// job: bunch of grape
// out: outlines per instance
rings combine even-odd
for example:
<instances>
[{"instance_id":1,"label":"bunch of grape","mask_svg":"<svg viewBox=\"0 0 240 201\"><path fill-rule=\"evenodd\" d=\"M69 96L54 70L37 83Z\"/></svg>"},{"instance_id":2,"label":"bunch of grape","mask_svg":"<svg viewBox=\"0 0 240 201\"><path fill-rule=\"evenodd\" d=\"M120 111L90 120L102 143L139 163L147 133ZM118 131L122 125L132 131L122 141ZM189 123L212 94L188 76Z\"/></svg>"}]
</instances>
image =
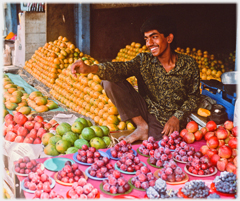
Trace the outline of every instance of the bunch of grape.
<instances>
[{"instance_id":1,"label":"bunch of grape","mask_svg":"<svg viewBox=\"0 0 240 201\"><path fill-rule=\"evenodd\" d=\"M206 183L200 180L193 180L189 182L186 182L184 186L181 190L183 194L189 198L206 198L209 194L209 187L204 184Z\"/></svg>"},{"instance_id":2,"label":"bunch of grape","mask_svg":"<svg viewBox=\"0 0 240 201\"><path fill-rule=\"evenodd\" d=\"M225 193L236 193L237 189L237 179L235 174L225 171L220 173L220 176L216 176L216 177L213 182L215 185L217 191Z\"/></svg>"},{"instance_id":3,"label":"bunch of grape","mask_svg":"<svg viewBox=\"0 0 240 201\"><path fill-rule=\"evenodd\" d=\"M153 199L168 198L177 198L177 195L178 191L175 191L172 189L167 190L167 186L165 181L160 178L155 182L155 186L151 186L146 190L147 196L149 199Z\"/></svg>"},{"instance_id":4,"label":"bunch of grape","mask_svg":"<svg viewBox=\"0 0 240 201\"><path fill-rule=\"evenodd\" d=\"M211 193L208 197L207 195L207 199L219 199L220 197L218 194L214 193L212 195Z\"/></svg>"}]
</instances>

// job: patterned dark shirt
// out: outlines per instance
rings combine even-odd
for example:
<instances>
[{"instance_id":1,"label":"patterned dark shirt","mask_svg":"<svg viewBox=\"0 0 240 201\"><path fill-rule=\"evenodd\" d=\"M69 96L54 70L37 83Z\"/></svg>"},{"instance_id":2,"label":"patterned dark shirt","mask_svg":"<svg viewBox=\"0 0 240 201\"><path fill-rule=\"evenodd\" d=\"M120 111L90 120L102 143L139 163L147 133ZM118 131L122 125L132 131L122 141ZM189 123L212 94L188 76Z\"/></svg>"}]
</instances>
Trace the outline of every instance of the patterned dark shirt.
<instances>
[{"instance_id":1,"label":"patterned dark shirt","mask_svg":"<svg viewBox=\"0 0 240 201\"><path fill-rule=\"evenodd\" d=\"M180 121L180 128L182 129L186 124L186 118L191 112L196 111L200 95L200 91L199 86L200 82L199 69L194 59L189 56L181 54L177 54L178 58L174 68L167 73L157 57L155 57L150 53L140 53L135 58L130 61L124 62L107 62L98 64L99 68L97 74L102 80L106 80L114 82L119 82L124 80L129 77L134 76L137 78L139 93L143 96L147 103L148 107L148 111L156 116L162 126L173 116L177 117Z\"/></svg>"}]
</instances>

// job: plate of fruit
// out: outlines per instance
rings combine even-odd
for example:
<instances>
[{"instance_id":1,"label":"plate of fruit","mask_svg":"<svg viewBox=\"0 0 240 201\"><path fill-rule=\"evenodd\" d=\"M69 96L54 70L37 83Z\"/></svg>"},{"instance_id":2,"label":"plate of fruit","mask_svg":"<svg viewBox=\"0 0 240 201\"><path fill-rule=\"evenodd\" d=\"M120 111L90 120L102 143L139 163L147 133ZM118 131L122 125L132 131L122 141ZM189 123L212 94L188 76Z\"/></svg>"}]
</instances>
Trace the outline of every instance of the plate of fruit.
<instances>
[{"instance_id":1,"label":"plate of fruit","mask_svg":"<svg viewBox=\"0 0 240 201\"><path fill-rule=\"evenodd\" d=\"M137 153L143 156L148 157L153 154L154 150L159 148L158 142L156 141L155 141L154 137L150 136L147 140L143 140L142 144L137 148Z\"/></svg>"},{"instance_id":2,"label":"plate of fruit","mask_svg":"<svg viewBox=\"0 0 240 201\"><path fill-rule=\"evenodd\" d=\"M139 169L141 170L137 170L136 174L137 175L129 179L128 183L135 189L142 191L147 191L145 190L151 186L154 186L157 179L151 171L147 166L143 166Z\"/></svg>"},{"instance_id":3,"label":"plate of fruit","mask_svg":"<svg viewBox=\"0 0 240 201\"><path fill-rule=\"evenodd\" d=\"M136 157L137 153L136 151L132 149L132 145L131 144L126 142L125 140L122 140L119 142L113 147L107 150L106 152L109 156L111 159L115 160L119 160L119 159L123 154L128 153L133 153Z\"/></svg>"},{"instance_id":4,"label":"plate of fruit","mask_svg":"<svg viewBox=\"0 0 240 201\"><path fill-rule=\"evenodd\" d=\"M158 142L158 145L161 147L169 148L171 151L175 151L175 148L178 147L181 142L183 142L183 139L180 135L178 131L174 131L174 132L169 135L171 136L163 136L163 139Z\"/></svg>"},{"instance_id":5,"label":"plate of fruit","mask_svg":"<svg viewBox=\"0 0 240 201\"><path fill-rule=\"evenodd\" d=\"M24 156L26 157L20 158L16 161L14 162L16 162L13 167L13 170L14 174L21 176L29 176L27 175L31 172L36 172L38 168L44 169L44 165L43 164L38 162L34 159L31 160L28 156Z\"/></svg>"},{"instance_id":6,"label":"plate of fruit","mask_svg":"<svg viewBox=\"0 0 240 201\"><path fill-rule=\"evenodd\" d=\"M82 178L77 181L79 182L74 182L70 190L66 193L66 197L70 199L99 199L100 197L100 193L98 189L94 187L91 183L87 183L86 179Z\"/></svg>"},{"instance_id":7,"label":"plate of fruit","mask_svg":"<svg viewBox=\"0 0 240 201\"><path fill-rule=\"evenodd\" d=\"M58 171L62 169L65 165L68 160L71 164L74 164L75 163L72 159L60 157L55 157L57 158L51 158L46 160L44 163L45 168L51 171Z\"/></svg>"},{"instance_id":8,"label":"plate of fruit","mask_svg":"<svg viewBox=\"0 0 240 201\"><path fill-rule=\"evenodd\" d=\"M62 184L60 185L70 186L75 182L76 182L81 178L85 178L87 180L88 178L76 163L71 164L67 163L66 163L64 167L56 173L54 175L54 179L55 179L57 183Z\"/></svg>"},{"instance_id":9,"label":"plate of fruit","mask_svg":"<svg viewBox=\"0 0 240 201\"><path fill-rule=\"evenodd\" d=\"M116 170L115 170L110 174L109 174L107 178L103 180L99 187L102 192L109 195L116 196L125 194L129 194L133 190L132 186L130 186L126 179L122 176L120 171Z\"/></svg>"},{"instance_id":10,"label":"plate of fruit","mask_svg":"<svg viewBox=\"0 0 240 201\"><path fill-rule=\"evenodd\" d=\"M182 170L182 168L178 166L176 162L172 159L168 162L165 162L163 168L161 169L159 169L154 172L154 176L158 179L159 178L163 179L167 184L176 185L185 183L189 180L189 176Z\"/></svg>"},{"instance_id":11,"label":"plate of fruit","mask_svg":"<svg viewBox=\"0 0 240 201\"><path fill-rule=\"evenodd\" d=\"M94 180L98 180L100 181L106 179L108 175L112 173L114 171L114 167L110 162L109 164L109 159L104 160L104 157L103 160L98 160L85 170L85 175Z\"/></svg>"},{"instance_id":12,"label":"plate of fruit","mask_svg":"<svg viewBox=\"0 0 240 201\"><path fill-rule=\"evenodd\" d=\"M110 158L108 154L105 152L98 150L94 147L89 147L88 149L87 145L83 145L81 150L80 148L73 156L74 161L80 164L85 165L92 165L95 161L103 158L104 157Z\"/></svg>"}]
</instances>

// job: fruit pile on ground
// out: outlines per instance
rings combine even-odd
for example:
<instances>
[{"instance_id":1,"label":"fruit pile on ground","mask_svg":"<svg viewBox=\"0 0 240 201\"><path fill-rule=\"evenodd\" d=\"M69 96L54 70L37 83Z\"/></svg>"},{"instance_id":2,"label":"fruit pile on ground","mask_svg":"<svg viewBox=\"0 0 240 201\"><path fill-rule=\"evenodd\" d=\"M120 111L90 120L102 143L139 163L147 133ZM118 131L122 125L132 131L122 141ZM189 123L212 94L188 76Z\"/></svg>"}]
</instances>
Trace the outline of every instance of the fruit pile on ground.
<instances>
[{"instance_id":1,"label":"fruit pile on ground","mask_svg":"<svg viewBox=\"0 0 240 201\"><path fill-rule=\"evenodd\" d=\"M126 142L125 140L122 140L119 142L110 149L110 154L111 152L112 157L116 158L120 158L123 154L128 152L129 153L133 153L132 146L131 144Z\"/></svg>"},{"instance_id":2,"label":"fruit pile on ground","mask_svg":"<svg viewBox=\"0 0 240 201\"><path fill-rule=\"evenodd\" d=\"M139 152L145 155L148 155L149 157L151 151L152 154L154 150L158 148L159 148L158 142L156 141L155 141L154 137L151 136L147 139L149 140L143 140L142 144L139 147Z\"/></svg>"},{"instance_id":3,"label":"fruit pile on ground","mask_svg":"<svg viewBox=\"0 0 240 201\"><path fill-rule=\"evenodd\" d=\"M47 133L43 136L42 141L44 146L44 153L48 155L55 156L61 154L69 154L78 152L79 148L81 150L83 145L87 145L87 147L94 147L97 149L107 148L110 145L111 141L110 137L108 136L109 132L109 128L106 126L93 126L91 121L84 119L86 118L78 117L71 126L69 123L64 122L60 124L56 127L56 135L51 133Z\"/></svg>"},{"instance_id":4,"label":"fruit pile on ground","mask_svg":"<svg viewBox=\"0 0 240 201\"><path fill-rule=\"evenodd\" d=\"M180 145L180 147L177 147L173 153L173 158L179 161L186 162L191 162L191 160L192 160L194 156L196 156L195 148L185 143L187 142L181 142ZM202 155L200 151L199 153L198 151L198 155L200 153Z\"/></svg>"},{"instance_id":5,"label":"fruit pile on ground","mask_svg":"<svg viewBox=\"0 0 240 201\"><path fill-rule=\"evenodd\" d=\"M70 161L66 161L65 164L65 166L61 169L63 170L58 171L57 178L58 180L63 182L66 183L72 183L76 182L81 178L85 178L85 176L82 171L80 167L75 163L72 164Z\"/></svg>"},{"instance_id":6,"label":"fruit pile on ground","mask_svg":"<svg viewBox=\"0 0 240 201\"><path fill-rule=\"evenodd\" d=\"M209 190L210 190L208 186L203 181L199 180L193 180L189 182L187 182L185 183L181 190L182 193L189 198L206 198L209 194Z\"/></svg>"},{"instance_id":7,"label":"fruit pile on ground","mask_svg":"<svg viewBox=\"0 0 240 201\"><path fill-rule=\"evenodd\" d=\"M101 158L103 159L97 160L90 166L89 173L92 177L103 178L107 178L109 174L111 174L114 170L113 164L109 163L109 159L106 157Z\"/></svg>"},{"instance_id":8,"label":"fruit pile on ground","mask_svg":"<svg viewBox=\"0 0 240 201\"><path fill-rule=\"evenodd\" d=\"M3 135L5 139L5 140L13 142L21 143L40 144L41 144L43 135L48 132L56 126L56 122L48 122L44 121L43 117L39 116L38 115L33 118L32 116L27 116L19 112L15 112L15 115L7 114L4 119L5 122L3 131Z\"/></svg>"},{"instance_id":9,"label":"fruit pile on ground","mask_svg":"<svg viewBox=\"0 0 240 201\"><path fill-rule=\"evenodd\" d=\"M142 166L139 171L138 169L136 172L136 176L132 177L131 182L136 188L140 188L145 189L145 190L151 186L153 186L155 185L155 181L157 180L156 178L151 171L147 166Z\"/></svg>"},{"instance_id":10,"label":"fruit pile on ground","mask_svg":"<svg viewBox=\"0 0 240 201\"><path fill-rule=\"evenodd\" d=\"M224 65L222 61L223 60L217 60L213 54L209 55L207 51L202 52L201 50L196 50L196 48L193 48L192 50L188 47L186 48L186 52L185 50L178 47L175 51L179 53L189 55L193 57L196 61L200 70L200 78L203 80L207 80L214 79L220 81L221 81L221 74L225 72Z\"/></svg>"},{"instance_id":11,"label":"fruit pile on ground","mask_svg":"<svg viewBox=\"0 0 240 201\"><path fill-rule=\"evenodd\" d=\"M24 156L26 157L20 158L16 161L15 160L14 168L15 172L22 174L29 174L31 172L36 172L39 167L40 169L41 164L36 161L37 160L32 159L32 161L28 156Z\"/></svg>"},{"instance_id":12,"label":"fruit pile on ground","mask_svg":"<svg viewBox=\"0 0 240 201\"><path fill-rule=\"evenodd\" d=\"M178 198L177 193L177 191L175 191L172 189L167 190L167 188L166 181L165 181L160 178L158 179L157 179L154 186L153 187L151 186L146 190L147 196L150 199L157 199L172 198L170 199L174 198Z\"/></svg>"},{"instance_id":13,"label":"fruit pile on ground","mask_svg":"<svg viewBox=\"0 0 240 201\"><path fill-rule=\"evenodd\" d=\"M186 176L184 171L179 167L175 161L171 159L170 161L165 161L162 169L158 172L158 176L165 181L172 182L178 182L182 181L185 177Z\"/></svg>"},{"instance_id":14,"label":"fruit pile on ground","mask_svg":"<svg viewBox=\"0 0 240 201\"><path fill-rule=\"evenodd\" d=\"M107 179L104 179L102 183L103 185L103 190L107 191L105 192L110 192L112 194L122 194L130 190L130 186L126 180L121 174L118 170L114 170L111 174L108 175Z\"/></svg>"},{"instance_id":15,"label":"fruit pile on ground","mask_svg":"<svg viewBox=\"0 0 240 201\"><path fill-rule=\"evenodd\" d=\"M36 190L34 193L34 198L32 199L64 199L64 196L61 195L57 193L53 190L52 190L49 192L45 192L41 190Z\"/></svg>"},{"instance_id":16,"label":"fruit pile on ground","mask_svg":"<svg viewBox=\"0 0 240 201\"><path fill-rule=\"evenodd\" d=\"M172 150L173 150L177 147L179 147L176 145L180 144L183 140L181 136L180 136L178 131L174 131L174 132L169 135L171 136L163 136L163 140L162 138L160 145L163 147L168 148Z\"/></svg>"},{"instance_id":17,"label":"fruit pile on ground","mask_svg":"<svg viewBox=\"0 0 240 201\"><path fill-rule=\"evenodd\" d=\"M27 115L31 113L32 111L30 107L28 107L28 104L26 100L27 99L29 95L24 89L24 88L17 85L13 83L13 81L5 74L3 79L4 95L3 93L4 113L4 118L6 114L10 114L8 110L15 110Z\"/></svg>"},{"instance_id":18,"label":"fruit pile on ground","mask_svg":"<svg viewBox=\"0 0 240 201\"><path fill-rule=\"evenodd\" d=\"M238 142L237 135L237 126L234 127L233 122L228 120L221 126L217 127L216 122L212 121L207 122L206 127L202 127L203 134L206 141L206 145L203 145L200 149L203 155L207 154L211 162L216 166L219 171L225 171L232 172L236 174L237 172L237 146Z\"/></svg>"},{"instance_id":19,"label":"fruit pile on ground","mask_svg":"<svg viewBox=\"0 0 240 201\"><path fill-rule=\"evenodd\" d=\"M85 163L89 163L91 164L97 161L98 160L102 160L103 158L104 157L100 154L101 153L97 151L95 147L88 147L88 146L84 144L83 146L82 144L82 149L78 149L78 154L76 156L77 160L82 162Z\"/></svg>"},{"instance_id":20,"label":"fruit pile on ground","mask_svg":"<svg viewBox=\"0 0 240 201\"><path fill-rule=\"evenodd\" d=\"M72 199L94 199L99 192L97 188L94 187L91 183L87 183L86 179L82 178L75 182L74 182L71 188L68 192L68 196Z\"/></svg>"},{"instance_id":21,"label":"fruit pile on ground","mask_svg":"<svg viewBox=\"0 0 240 201\"><path fill-rule=\"evenodd\" d=\"M98 63L96 60L89 55L85 54L75 47L75 45L68 41L66 37L59 36L58 39L53 42L46 43L43 47L39 47L35 52L31 59L25 62L24 69L34 76L37 79L42 82L47 86L51 88L59 74L62 70L66 68L77 60L83 60L86 64L90 65Z\"/></svg>"},{"instance_id":22,"label":"fruit pile on ground","mask_svg":"<svg viewBox=\"0 0 240 201\"><path fill-rule=\"evenodd\" d=\"M123 171L132 172L134 172L140 169L143 165L140 160L139 157L136 156L132 153L124 153L116 163L117 167Z\"/></svg>"},{"instance_id":23,"label":"fruit pile on ground","mask_svg":"<svg viewBox=\"0 0 240 201\"><path fill-rule=\"evenodd\" d=\"M44 169L40 168L37 168L36 172L30 172L24 182L24 187L32 191L41 190L39 191L43 190L43 192L49 193L51 190L51 186L52 181L47 174L44 173Z\"/></svg>"},{"instance_id":24,"label":"fruit pile on ground","mask_svg":"<svg viewBox=\"0 0 240 201\"><path fill-rule=\"evenodd\" d=\"M31 92L26 100L29 106L33 108L37 113L46 112L50 110L58 108L58 106L53 100L47 99L49 98L45 96L39 91L34 91L32 92Z\"/></svg>"},{"instance_id":25,"label":"fruit pile on ground","mask_svg":"<svg viewBox=\"0 0 240 201\"><path fill-rule=\"evenodd\" d=\"M171 152L169 148L159 147L158 149L154 150L154 152L152 156L151 154L149 160L150 164L154 165L158 167L163 167L163 165L165 161L168 161L173 158L172 152Z\"/></svg>"},{"instance_id":26,"label":"fruit pile on ground","mask_svg":"<svg viewBox=\"0 0 240 201\"><path fill-rule=\"evenodd\" d=\"M191 173L197 175L207 175L211 174L215 172L215 168L214 166L209 159L207 155L206 156L202 156L200 159L196 157L190 162L189 161L186 165L187 170Z\"/></svg>"}]
</instances>

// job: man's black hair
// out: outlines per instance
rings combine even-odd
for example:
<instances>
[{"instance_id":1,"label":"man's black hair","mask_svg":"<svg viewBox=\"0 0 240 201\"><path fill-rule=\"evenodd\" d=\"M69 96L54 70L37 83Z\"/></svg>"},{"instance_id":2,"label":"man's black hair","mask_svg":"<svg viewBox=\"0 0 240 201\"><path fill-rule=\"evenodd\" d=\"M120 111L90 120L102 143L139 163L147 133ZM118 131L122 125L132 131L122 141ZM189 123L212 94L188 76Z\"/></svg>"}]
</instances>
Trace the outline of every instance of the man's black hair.
<instances>
[{"instance_id":1,"label":"man's black hair","mask_svg":"<svg viewBox=\"0 0 240 201\"><path fill-rule=\"evenodd\" d=\"M174 36L174 38L171 44L171 50L174 51L176 47L176 26L175 21L169 16L155 15L151 17L144 22L140 30L143 35L144 35L144 33L149 31L152 30L157 30L159 33L164 34L164 37L167 37L171 32Z\"/></svg>"}]
</instances>

